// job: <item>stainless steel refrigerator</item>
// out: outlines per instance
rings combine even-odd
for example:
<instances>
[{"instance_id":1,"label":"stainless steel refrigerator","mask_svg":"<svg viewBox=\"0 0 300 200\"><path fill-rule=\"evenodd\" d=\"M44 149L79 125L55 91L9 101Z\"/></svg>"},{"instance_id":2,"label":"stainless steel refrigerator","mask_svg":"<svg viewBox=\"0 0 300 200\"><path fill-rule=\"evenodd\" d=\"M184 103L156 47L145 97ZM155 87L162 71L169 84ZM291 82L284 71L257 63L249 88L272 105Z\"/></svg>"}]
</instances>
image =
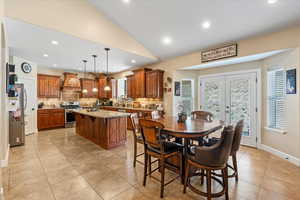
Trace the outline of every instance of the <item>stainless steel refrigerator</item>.
<instances>
[{"instance_id":1,"label":"stainless steel refrigerator","mask_svg":"<svg viewBox=\"0 0 300 200\"><path fill-rule=\"evenodd\" d=\"M24 112L25 108L24 101L24 85L22 84L15 84L14 89L15 87L15 96L12 101L14 102L14 107L13 111L9 111L9 139L10 145L11 147L15 146L24 145L25 143L25 133Z\"/></svg>"}]
</instances>

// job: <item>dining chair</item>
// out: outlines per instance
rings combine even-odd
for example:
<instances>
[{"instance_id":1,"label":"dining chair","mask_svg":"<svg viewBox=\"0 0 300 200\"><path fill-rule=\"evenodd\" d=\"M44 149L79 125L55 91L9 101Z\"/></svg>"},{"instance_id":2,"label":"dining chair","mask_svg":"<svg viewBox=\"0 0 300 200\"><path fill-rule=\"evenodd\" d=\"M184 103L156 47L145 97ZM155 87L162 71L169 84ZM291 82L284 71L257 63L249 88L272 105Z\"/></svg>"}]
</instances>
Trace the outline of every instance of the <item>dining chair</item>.
<instances>
[{"instance_id":1,"label":"dining chair","mask_svg":"<svg viewBox=\"0 0 300 200\"><path fill-rule=\"evenodd\" d=\"M130 120L132 128L133 138L134 151L133 166L136 167L136 161L142 164L144 163L136 159L139 158L137 157L144 155L144 152L142 153L137 154L137 148L138 144L143 144L143 140L142 136L140 132L139 120L138 115L137 113L132 113L130 116Z\"/></svg>"},{"instance_id":2,"label":"dining chair","mask_svg":"<svg viewBox=\"0 0 300 200\"><path fill-rule=\"evenodd\" d=\"M227 162L232 148L233 138L234 134L232 126L228 126L223 129L221 139L215 144L209 147L203 146L191 146L189 151L187 151L187 162L184 185L183 193L186 193L186 188L188 187L194 192L202 196L207 197L208 200L225 195L225 199L227 200L229 199L228 190L228 174ZM190 178L194 176L206 177L206 184L207 190L204 192L196 188L190 183ZM214 193L212 191L212 180L217 182L222 186L222 191ZM222 170L222 180L221 180L211 175L214 170ZM201 173L191 173L190 171L191 167L201 169ZM201 179L201 184L203 183ZM202 172L205 171L206 173Z\"/></svg>"},{"instance_id":3,"label":"dining chair","mask_svg":"<svg viewBox=\"0 0 300 200\"><path fill-rule=\"evenodd\" d=\"M152 178L157 179L150 175L157 170L160 170L161 175L160 182L161 186L160 197L163 198L164 194L164 187L169 184L175 180L179 177L181 177L182 171L182 152L183 146L174 142L171 142L163 138L160 131L165 127L160 123L155 121L144 119L139 119L139 123L141 128L141 131L144 142L145 153L144 166L144 174L143 185L146 186L147 176L151 176ZM165 183L165 169L166 167L177 172L180 175ZM151 167L151 162L149 162L151 156L159 160L159 165L156 169L152 170L147 174L148 166L149 164ZM176 156L179 160L180 166L178 170L178 168L168 164L166 160Z\"/></svg>"},{"instance_id":4,"label":"dining chair","mask_svg":"<svg viewBox=\"0 0 300 200\"><path fill-rule=\"evenodd\" d=\"M231 156L233 166L231 166L228 162L227 164L228 168L232 169L233 173L229 175L228 174L228 178L232 178L235 177L235 180L238 181L238 172L237 157L237 153L240 147L241 143L242 134L244 125L244 120L241 120L237 122L237 123L234 130L234 135L233 142L230 154L230 158ZM221 139L217 138L213 138L209 140L209 145L206 144L206 146L210 146L214 144L219 140ZM220 174L214 173L213 174L217 176L221 176Z\"/></svg>"},{"instance_id":5,"label":"dining chair","mask_svg":"<svg viewBox=\"0 0 300 200\"><path fill-rule=\"evenodd\" d=\"M213 120L213 114L209 112L205 111L195 111L191 112L191 115L192 119L201 119L206 121L210 121L209 122ZM197 142L198 142L198 145L202 145L206 142L204 141L209 139L209 136L205 136L205 138L203 137L198 138L191 140L192 143Z\"/></svg>"},{"instance_id":6,"label":"dining chair","mask_svg":"<svg viewBox=\"0 0 300 200\"><path fill-rule=\"evenodd\" d=\"M213 114L209 112L205 111L195 111L191 112L192 119L201 119L209 121L212 121L213 117Z\"/></svg>"}]
</instances>

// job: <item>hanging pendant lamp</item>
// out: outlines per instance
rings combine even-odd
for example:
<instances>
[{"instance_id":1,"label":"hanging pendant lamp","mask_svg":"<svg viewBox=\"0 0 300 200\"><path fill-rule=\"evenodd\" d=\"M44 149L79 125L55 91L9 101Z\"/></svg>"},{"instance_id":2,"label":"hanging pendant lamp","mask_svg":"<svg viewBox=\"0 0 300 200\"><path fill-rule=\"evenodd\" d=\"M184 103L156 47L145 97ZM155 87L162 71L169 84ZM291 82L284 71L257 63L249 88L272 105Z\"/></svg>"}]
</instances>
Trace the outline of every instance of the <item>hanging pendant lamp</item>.
<instances>
[{"instance_id":1,"label":"hanging pendant lamp","mask_svg":"<svg viewBox=\"0 0 300 200\"><path fill-rule=\"evenodd\" d=\"M84 66L84 80L86 77L86 66L87 60L83 60ZM84 88L82 91L82 93L86 93L84 94L88 93L88 90Z\"/></svg>"},{"instance_id":2,"label":"hanging pendant lamp","mask_svg":"<svg viewBox=\"0 0 300 200\"><path fill-rule=\"evenodd\" d=\"M96 76L96 61L97 55L92 55L92 56L94 59L94 72ZM95 93L97 93L98 92L98 88L94 85L94 88L91 90Z\"/></svg>"},{"instance_id":3,"label":"hanging pendant lamp","mask_svg":"<svg viewBox=\"0 0 300 200\"><path fill-rule=\"evenodd\" d=\"M104 87L104 91L111 91L111 88L108 83L109 82L108 79L109 78L108 75L108 53L110 50L110 48L105 48L106 54L106 63L107 67L106 72L106 86Z\"/></svg>"}]
</instances>

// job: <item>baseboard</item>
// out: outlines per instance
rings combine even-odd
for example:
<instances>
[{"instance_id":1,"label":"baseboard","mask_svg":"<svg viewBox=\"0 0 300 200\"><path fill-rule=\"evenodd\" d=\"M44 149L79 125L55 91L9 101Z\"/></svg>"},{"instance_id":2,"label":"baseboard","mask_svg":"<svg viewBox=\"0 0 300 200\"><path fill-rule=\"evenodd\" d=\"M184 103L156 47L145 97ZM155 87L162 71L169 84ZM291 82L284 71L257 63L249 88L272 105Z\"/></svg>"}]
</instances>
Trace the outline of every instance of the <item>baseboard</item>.
<instances>
[{"instance_id":1,"label":"baseboard","mask_svg":"<svg viewBox=\"0 0 300 200\"><path fill-rule=\"evenodd\" d=\"M0 166L1 168L6 167L8 166L9 152L10 147L9 149L10 144L9 146L8 144L8 147L5 158L4 160L0 160Z\"/></svg>"},{"instance_id":2,"label":"baseboard","mask_svg":"<svg viewBox=\"0 0 300 200\"><path fill-rule=\"evenodd\" d=\"M285 153L273 148L263 144L261 144L259 145L259 149L260 149L264 150L270 153L286 160L297 166L300 166L300 158L295 157L291 155Z\"/></svg>"}]
</instances>

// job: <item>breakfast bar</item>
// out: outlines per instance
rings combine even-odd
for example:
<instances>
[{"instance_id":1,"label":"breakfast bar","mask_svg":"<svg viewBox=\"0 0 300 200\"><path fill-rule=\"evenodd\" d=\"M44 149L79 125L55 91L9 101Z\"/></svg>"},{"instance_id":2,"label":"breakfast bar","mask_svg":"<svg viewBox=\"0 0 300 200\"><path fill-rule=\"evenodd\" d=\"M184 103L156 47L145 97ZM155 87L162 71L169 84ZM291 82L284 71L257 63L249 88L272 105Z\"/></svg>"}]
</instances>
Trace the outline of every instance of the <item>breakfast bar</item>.
<instances>
[{"instance_id":1,"label":"breakfast bar","mask_svg":"<svg viewBox=\"0 0 300 200\"><path fill-rule=\"evenodd\" d=\"M110 149L125 144L126 140L127 118L130 114L120 112L101 110L89 112L86 110L75 110L76 126L76 134L81 136L91 141L105 149Z\"/></svg>"}]
</instances>

